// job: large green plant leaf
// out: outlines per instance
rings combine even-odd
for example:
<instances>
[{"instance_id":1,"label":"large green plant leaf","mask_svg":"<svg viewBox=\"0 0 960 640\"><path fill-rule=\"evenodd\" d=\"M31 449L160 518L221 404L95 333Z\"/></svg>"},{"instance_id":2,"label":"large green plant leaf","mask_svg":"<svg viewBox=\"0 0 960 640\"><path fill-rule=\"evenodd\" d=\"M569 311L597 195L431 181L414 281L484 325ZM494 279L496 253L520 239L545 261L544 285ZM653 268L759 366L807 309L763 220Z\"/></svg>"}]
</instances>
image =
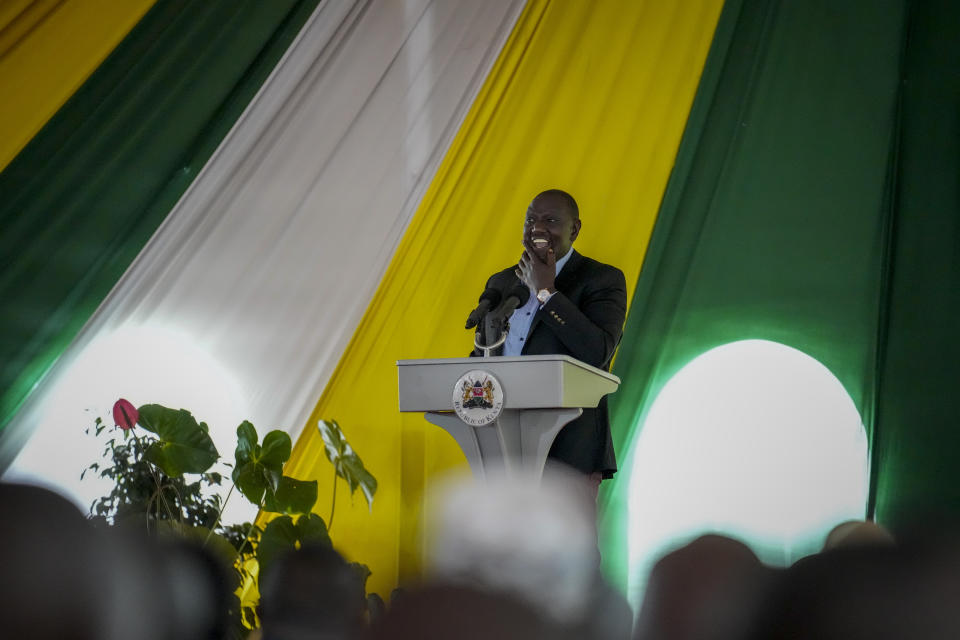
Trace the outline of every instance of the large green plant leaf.
<instances>
[{"instance_id":1,"label":"large green plant leaf","mask_svg":"<svg viewBox=\"0 0 960 640\"><path fill-rule=\"evenodd\" d=\"M342 454L346 445L346 441L339 425L335 420L330 421L320 420L318 423L318 428L325 446L325 454L329 461L335 464L337 460Z\"/></svg>"},{"instance_id":2,"label":"large green plant leaf","mask_svg":"<svg viewBox=\"0 0 960 640\"><path fill-rule=\"evenodd\" d=\"M371 508L374 495L377 489L377 482L374 476L367 471L358 455L357 455L348 444L345 452L341 459L341 465L338 470L338 474L345 478L349 484L352 494L359 488L362 492L368 505L368 509Z\"/></svg>"},{"instance_id":3,"label":"large green plant leaf","mask_svg":"<svg viewBox=\"0 0 960 640\"><path fill-rule=\"evenodd\" d=\"M198 423L189 411L183 409L175 410L153 403L139 408L139 424L149 431L157 435L158 440L150 445L145 452L146 459L158 466L170 477L178 477L185 473L204 473L220 457L204 423Z\"/></svg>"},{"instance_id":4,"label":"large green plant leaf","mask_svg":"<svg viewBox=\"0 0 960 640\"><path fill-rule=\"evenodd\" d=\"M250 422L245 420L238 426L237 431L238 440L235 454L238 460L243 456L248 460L257 444L258 436L255 428Z\"/></svg>"},{"instance_id":5,"label":"large green plant leaf","mask_svg":"<svg viewBox=\"0 0 960 640\"><path fill-rule=\"evenodd\" d=\"M271 563L281 554L289 550L299 548L304 544L311 543L332 546L325 523L322 518L312 513L301 516L295 523L292 517L287 515L276 518L270 521L264 530L257 548L257 558L261 579L266 573Z\"/></svg>"},{"instance_id":6,"label":"large green plant leaf","mask_svg":"<svg viewBox=\"0 0 960 640\"><path fill-rule=\"evenodd\" d=\"M336 474L347 482L352 494L359 488L363 494L370 509L372 506L372 501L377 488L377 482L373 475L366 470L360 458L346 440L339 425L335 420L331 421L320 420L317 425L324 443L324 451L326 456L336 469Z\"/></svg>"},{"instance_id":7,"label":"large green plant leaf","mask_svg":"<svg viewBox=\"0 0 960 640\"><path fill-rule=\"evenodd\" d=\"M266 467L273 470L282 471L282 466L289 458L291 454L292 446L291 440L288 434L279 430L273 430L265 436L262 447L260 461Z\"/></svg>"},{"instance_id":8,"label":"large green plant leaf","mask_svg":"<svg viewBox=\"0 0 960 640\"><path fill-rule=\"evenodd\" d=\"M326 524L322 518L316 514L310 513L302 516L296 522L300 545L311 543L321 544L327 546L332 546Z\"/></svg>"},{"instance_id":9,"label":"large green plant leaf","mask_svg":"<svg viewBox=\"0 0 960 640\"><path fill-rule=\"evenodd\" d=\"M244 421L237 429L238 442L235 452L235 464L232 474L232 479L242 494L254 504L260 506L267 492L273 499L281 483L283 465L290 457L292 445L289 435L279 430L270 431L264 438L262 445L258 444L256 430L250 422ZM303 499L301 490L296 491L300 505Z\"/></svg>"},{"instance_id":10,"label":"large green plant leaf","mask_svg":"<svg viewBox=\"0 0 960 640\"><path fill-rule=\"evenodd\" d=\"M282 475L275 492L267 492L263 507L265 511L292 514L302 514L309 513L316 502L318 494L318 481L305 481Z\"/></svg>"}]
</instances>

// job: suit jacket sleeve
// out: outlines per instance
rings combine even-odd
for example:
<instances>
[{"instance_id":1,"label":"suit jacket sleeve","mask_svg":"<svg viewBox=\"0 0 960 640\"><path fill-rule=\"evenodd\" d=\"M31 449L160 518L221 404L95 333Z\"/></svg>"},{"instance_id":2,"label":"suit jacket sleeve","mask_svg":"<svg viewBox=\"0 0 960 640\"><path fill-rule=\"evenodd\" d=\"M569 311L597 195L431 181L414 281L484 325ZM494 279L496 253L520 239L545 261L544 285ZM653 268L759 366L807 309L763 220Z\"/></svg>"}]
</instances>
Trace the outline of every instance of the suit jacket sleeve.
<instances>
[{"instance_id":1,"label":"suit jacket sleeve","mask_svg":"<svg viewBox=\"0 0 960 640\"><path fill-rule=\"evenodd\" d=\"M576 303L561 291L555 293L541 310L541 322L546 324L572 357L599 368L607 368L621 337L627 303L625 277L620 269L607 265L598 265L601 267L586 280L586 284Z\"/></svg>"}]
</instances>

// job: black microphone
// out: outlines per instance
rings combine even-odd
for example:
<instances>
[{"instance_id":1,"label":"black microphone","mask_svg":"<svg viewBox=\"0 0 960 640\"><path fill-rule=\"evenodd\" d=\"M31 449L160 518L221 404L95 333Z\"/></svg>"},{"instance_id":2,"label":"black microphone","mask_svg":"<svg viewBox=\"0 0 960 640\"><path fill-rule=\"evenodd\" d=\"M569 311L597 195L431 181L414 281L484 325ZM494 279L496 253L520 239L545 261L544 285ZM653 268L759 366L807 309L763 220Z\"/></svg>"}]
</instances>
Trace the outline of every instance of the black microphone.
<instances>
[{"instance_id":1,"label":"black microphone","mask_svg":"<svg viewBox=\"0 0 960 640\"><path fill-rule=\"evenodd\" d=\"M530 290L525 284L519 282L506 292L503 303L492 313L497 320L505 319L511 315L516 308L525 305L530 296Z\"/></svg>"},{"instance_id":2,"label":"black microphone","mask_svg":"<svg viewBox=\"0 0 960 640\"><path fill-rule=\"evenodd\" d=\"M495 307L501 302L502 294L498 289L488 288L481 294L478 305L470 314L466 322L465 328L470 329L478 325L483 318L490 309Z\"/></svg>"}]
</instances>

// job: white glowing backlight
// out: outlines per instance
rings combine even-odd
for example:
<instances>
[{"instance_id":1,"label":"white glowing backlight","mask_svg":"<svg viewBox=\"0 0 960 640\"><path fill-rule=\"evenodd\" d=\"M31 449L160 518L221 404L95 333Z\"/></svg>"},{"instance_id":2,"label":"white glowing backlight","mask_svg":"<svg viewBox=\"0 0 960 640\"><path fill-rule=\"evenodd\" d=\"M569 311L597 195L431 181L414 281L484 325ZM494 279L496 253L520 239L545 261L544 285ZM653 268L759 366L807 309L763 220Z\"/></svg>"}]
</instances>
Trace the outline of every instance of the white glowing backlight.
<instances>
[{"instance_id":1,"label":"white glowing backlight","mask_svg":"<svg viewBox=\"0 0 960 640\"><path fill-rule=\"evenodd\" d=\"M647 414L632 456L629 496L630 593L639 600L651 565L664 553L705 532L717 532L745 541L766 563L783 566L819 549L828 530L843 520L864 518L868 489L868 457L865 431L854 403L838 379L817 360L793 348L765 340L746 340L717 347L692 360L663 387Z\"/></svg>"}]
</instances>

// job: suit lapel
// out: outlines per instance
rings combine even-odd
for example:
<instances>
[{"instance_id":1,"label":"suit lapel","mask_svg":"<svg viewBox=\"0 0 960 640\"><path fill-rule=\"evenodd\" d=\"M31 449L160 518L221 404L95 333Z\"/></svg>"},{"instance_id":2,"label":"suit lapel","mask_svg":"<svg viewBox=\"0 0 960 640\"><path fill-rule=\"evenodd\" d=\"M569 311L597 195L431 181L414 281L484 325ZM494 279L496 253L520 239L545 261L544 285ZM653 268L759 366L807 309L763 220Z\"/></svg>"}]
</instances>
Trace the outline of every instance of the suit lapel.
<instances>
[{"instance_id":1,"label":"suit lapel","mask_svg":"<svg viewBox=\"0 0 960 640\"><path fill-rule=\"evenodd\" d=\"M572 249L572 255L557 277L555 283L557 290L562 292L566 295L569 295L571 287L579 280L578 273L583 263L583 259L581 255Z\"/></svg>"}]
</instances>

